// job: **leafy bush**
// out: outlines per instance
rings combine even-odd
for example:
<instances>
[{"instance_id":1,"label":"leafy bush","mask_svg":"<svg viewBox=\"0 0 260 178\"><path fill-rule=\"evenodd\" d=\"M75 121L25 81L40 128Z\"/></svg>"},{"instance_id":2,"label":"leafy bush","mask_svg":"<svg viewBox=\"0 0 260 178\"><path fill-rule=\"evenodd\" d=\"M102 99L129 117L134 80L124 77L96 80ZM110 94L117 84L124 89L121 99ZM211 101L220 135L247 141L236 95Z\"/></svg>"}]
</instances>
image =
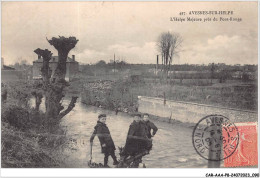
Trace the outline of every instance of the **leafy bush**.
<instances>
[{"instance_id":1,"label":"leafy bush","mask_svg":"<svg viewBox=\"0 0 260 178\"><path fill-rule=\"evenodd\" d=\"M1 89L5 89L7 92L7 96L6 100L8 100L8 103L11 104L22 107L28 108L30 107L29 102L29 101L32 96L31 94L33 90L35 90L33 86L34 86L34 84L30 82L26 81L18 81L14 82L10 82L7 84L5 84L4 88Z\"/></svg>"},{"instance_id":2,"label":"leafy bush","mask_svg":"<svg viewBox=\"0 0 260 178\"><path fill-rule=\"evenodd\" d=\"M1 118L2 122L5 122L11 125L12 126L17 128L23 130L29 129L31 127L30 123L29 114L28 110L18 106L14 105L7 105L2 107L2 114Z\"/></svg>"},{"instance_id":3,"label":"leafy bush","mask_svg":"<svg viewBox=\"0 0 260 178\"><path fill-rule=\"evenodd\" d=\"M136 110L137 104L135 103L137 100L133 98L132 91L131 91L133 87L141 86L144 83L137 81L137 82L132 80L132 78L127 78L129 79L120 79L115 82L107 81L98 81L89 83L85 89L82 94L82 102L89 105L100 106L107 109L118 111L128 112L132 112Z\"/></svg>"}]
</instances>

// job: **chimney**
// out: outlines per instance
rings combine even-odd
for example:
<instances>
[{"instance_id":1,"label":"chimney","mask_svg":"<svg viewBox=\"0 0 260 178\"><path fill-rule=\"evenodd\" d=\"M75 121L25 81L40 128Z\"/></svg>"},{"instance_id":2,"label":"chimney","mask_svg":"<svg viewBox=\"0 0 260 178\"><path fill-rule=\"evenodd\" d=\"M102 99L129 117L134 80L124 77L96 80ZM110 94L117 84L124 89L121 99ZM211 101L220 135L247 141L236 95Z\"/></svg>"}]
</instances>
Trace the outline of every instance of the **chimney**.
<instances>
[{"instance_id":1,"label":"chimney","mask_svg":"<svg viewBox=\"0 0 260 178\"><path fill-rule=\"evenodd\" d=\"M72 55L72 61L75 61L75 55Z\"/></svg>"}]
</instances>

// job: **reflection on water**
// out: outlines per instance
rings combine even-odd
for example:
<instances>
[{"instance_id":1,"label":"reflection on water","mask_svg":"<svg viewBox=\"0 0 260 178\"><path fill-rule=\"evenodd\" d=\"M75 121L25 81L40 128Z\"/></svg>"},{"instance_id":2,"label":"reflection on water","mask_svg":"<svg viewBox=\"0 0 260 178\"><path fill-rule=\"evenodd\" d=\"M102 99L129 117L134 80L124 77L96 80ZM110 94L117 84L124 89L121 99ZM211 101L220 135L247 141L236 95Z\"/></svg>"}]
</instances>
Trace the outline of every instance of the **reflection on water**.
<instances>
[{"instance_id":1,"label":"reflection on water","mask_svg":"<svg viewBox=\"0 0 260 178\"><path fill-rule=\"evenodd\" d=\"M69 137L75 146L74 149L65 151L64 152L67 157L66 162L68 167L88 167L87 162L89 159L90 147L89 140L97 121L97 116L101 113L107 114L107 125L110 130L113 139L116 146L124 146L129 126L133 120L132 118L124 113L115 114L115 112L110 111L99 108L88 106L78 102L73 110L68 115L63 118L61 125L66 128L68 137ZM153 150L143 158L143 164L144 162L148 168L175 168L207 167L207 161L200 157L193 148L192 141L192 129L183 127L178 125L173 125L165 122L153 121L159 129L153 140ZM99 162L103 163L104 154L102 154L98 138L94 138L93 151L93 161L99 163ZM110 157L108 165L112 165L112 160ZM116 154L119 159L119 152L117 148Z\"/></svg>"}]
</instances>

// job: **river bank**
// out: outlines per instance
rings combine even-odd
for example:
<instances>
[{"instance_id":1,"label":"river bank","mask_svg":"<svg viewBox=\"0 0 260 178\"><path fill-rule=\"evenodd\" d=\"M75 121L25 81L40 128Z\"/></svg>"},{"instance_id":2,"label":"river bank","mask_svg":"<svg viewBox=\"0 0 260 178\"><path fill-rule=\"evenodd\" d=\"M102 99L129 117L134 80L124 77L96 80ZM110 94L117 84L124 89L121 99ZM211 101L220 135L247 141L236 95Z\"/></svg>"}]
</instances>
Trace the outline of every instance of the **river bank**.
<instances>
[{"instance_id":1,"label":"river bank","mask_svg":"<svg viewBox=\"0 0 260 178\"><path fill-rule=\"evenodd\" d=\"M225 84L222 84L223 88L218 84L213 87L204 86L204 88L195 87L196 89L191 86L189 89L187 86L172 86L170 85L145 83L141 80L133 82L131 79L128 78L115 81L105 80L98 80L85 83L81 94L82 98L82 102L88 105L115 111L115 113L122 112L130 114L136 112L149 113L153 119L171 123L181 122L185 126L192 127L202 118L208 115L215 114L223 115L231 119L233 123L240 122L257 122L257 111L254 109L256 100L251 98L255 95L254 86L248 85L250 86L247 91L242 85L234 87L234 84L226 85L229 86L224 88ZM240 97L235 96L239 95L240 89L246 97L239 102L238 100ZM138 96L142 96L150 101L144 101ZM182 100L174 100L181 96ZM189 93L186 89L192 90ZM173 95L175 99L170 99ZM250 103L246 101L244 100L250 100ZM193 100L189 100L189 98L193 98ZM229 95L230 92L235 92ZM163 104L165 100L167 103ZM197 100L201 98L199 102ZM239 103L236 105L233 103Z\"/></svg>"},{"instance_id":2,"label":"river bank","mask_svg":"<svg viewBox=\"0 0 260 178\"><path fill-rule=\"evenodd\" d=\"M57 130L55 134L48 133L45 129L41 128L41 123L44 117L43 113L35 111L34 109L21 107L13 105L9 105L6 103L2 103L1 124L1 133L2 137L1 142L1 164L2 168L55 168L64 167L64 158L62 152L58 148L64 147L68 141L65 134L61 129Z\"/></svg>"},{"instance_id":3,"label":"river bank","mask_svg":"<svg viewBox=\"0 0 260 178\"><path fill-rule=\"evenodd\" d=\"M138 96L154 97L159 98L164 98L167 100L172 100L178 102L189 102L220 107L232 108L240 110L247 110L255 112L257 111L257 86L253 83L236 83L236 81L229 83L214 83L208 86L200 86L189 84L161 83L156 80L132 80L130 76L129 78L114 80L86 80L78 81L81 85L81 90L80 94L85 104L104 108L116 111L117 112L133 112L137 111L138 105Z\"/></svg>"},{"instance_id":4,"label":"river bank","mask_svg":"<svg viewBox=\"0 0 260 178\"><path fill-rule=\"evenodd\" d=\"M218 107L210 105L201 104L188 102L184 102L169 100L165 100L160 98L140 96L138 98L139 107L139 111L143 113L148 113L153 115L162 117L161 120L163 119L168 122L179 121L185 123L190 123L195 125L197 123L203 118L209 115L222 115L226 117L233 123L257 122L258 118L257 112L245 110L230 108L222 107Z\"/></svg>"},{"instance_id":5,"label":"river bank","mask_svg":"<svg viewBox=\"0 0 260 178\"><path fill-rule=\"evenodd\" d=\"M66 128L57 128L54 133L49 133L43 124L45 119L44 108L44 100L40 106L40 111L35 109L35 99L31 94L33 90L32 85L26 81L19 81L21 82L11 83L2 86L2 92L5 88L7 91L7 96L4 101L2 99L1 108L1 164L2 168L56 168L65 167L65 158L62 149L70 149L70 140L66 136Z\"/></svg>"},{"instance_id":6,"label":"river bank","mask_svg":"<svg viewBox=\"0 0 260 178\"><path fill-rule=\"evenodd\" d=\"M137 97L132 94L131 91L131 82L126 80L111 81L107 80L97 80L99 81L94 81L85 83L83 86L83 90L81 93L81 100L84 104L98 107L111 110L117 112L115 113L121 112L132 113L137 111L138 109L137 101Z\"/></svg>"}]
</instances>

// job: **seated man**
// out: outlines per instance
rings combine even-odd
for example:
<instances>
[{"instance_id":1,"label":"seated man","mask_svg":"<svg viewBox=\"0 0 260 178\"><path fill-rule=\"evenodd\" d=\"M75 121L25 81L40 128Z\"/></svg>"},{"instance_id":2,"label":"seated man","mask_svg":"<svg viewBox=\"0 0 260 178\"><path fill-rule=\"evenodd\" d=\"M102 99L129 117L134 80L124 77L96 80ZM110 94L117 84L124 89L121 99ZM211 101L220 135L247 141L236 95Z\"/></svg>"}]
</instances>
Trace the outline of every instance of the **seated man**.
<instances>
[{"instance_id":1,"label":"seated man","mask_svg":"<svg viewBox=\"0 0 260 178\"><path fill-rule=\"evenodd\" d=\"M141 118L141 114L134 114L134 120L131 124L129 128L129 129L126 142L123 153L126 159L129 156L133 156L131 157L137 156L137 155L147 151L148 141L149 140L147 136L147 128ZM134 161L134 167L138 166L141 161L142 163L142 155L141 157Z\"/></svg>"}]
</instances>

